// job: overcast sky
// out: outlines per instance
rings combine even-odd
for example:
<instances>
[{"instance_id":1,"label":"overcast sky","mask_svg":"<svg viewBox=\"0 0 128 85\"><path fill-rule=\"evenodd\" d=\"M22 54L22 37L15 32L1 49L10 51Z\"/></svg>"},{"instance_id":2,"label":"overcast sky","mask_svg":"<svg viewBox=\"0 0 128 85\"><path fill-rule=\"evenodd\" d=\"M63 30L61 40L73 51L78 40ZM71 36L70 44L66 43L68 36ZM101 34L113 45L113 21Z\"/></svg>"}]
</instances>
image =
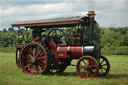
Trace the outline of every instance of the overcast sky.
<instances>
[{"instance_id":1,"label":"overcast sky","mask_svg":"<svg viewBox=\"0 0 128 85\"><path fill-rule=\"evenodd\" d=\"M30 20L52 18L58 17L81 16L86 15L89 10L94 10L96 13L97 14L95 19L99 24L100 26L107 27L123 27L128 26L128 0L0 0L0 30L2 30L2 28L7 28L11 27L11 24L16 21L26 20Z\"/></svg>"}]
</instances>

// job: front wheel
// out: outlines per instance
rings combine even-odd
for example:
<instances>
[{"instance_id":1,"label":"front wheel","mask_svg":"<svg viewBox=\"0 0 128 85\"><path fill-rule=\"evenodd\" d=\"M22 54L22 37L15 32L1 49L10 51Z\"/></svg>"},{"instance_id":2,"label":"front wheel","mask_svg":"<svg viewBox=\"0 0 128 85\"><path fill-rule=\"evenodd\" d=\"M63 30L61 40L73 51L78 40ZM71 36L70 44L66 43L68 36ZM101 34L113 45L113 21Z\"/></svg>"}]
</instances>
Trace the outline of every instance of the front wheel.
<instances>
[{"instance_id":1,"label":"front wheel","mask_svg":"<svg viewBox=\"0 0 128 85\"><path fill-rule=\"evenodd\" d=\"M99 76L105 76L109 73L110 69L110 64L107 58L103 56L100 56L99 63Z\"/></svg>"},{"instance_id":2,"label":"front wheel","mask_svg":"<svg viewBox=\"0 0 128 85\"><path fill-rule=\"evenodd\" d=\"M82 57L78 60L76 68L77 72L78 75L82 78L91 78L95 76L96 76L96 75L98 71L98 64L95 58L94 58L90 56L86 56Z\"/></svg>"}]
</instances>

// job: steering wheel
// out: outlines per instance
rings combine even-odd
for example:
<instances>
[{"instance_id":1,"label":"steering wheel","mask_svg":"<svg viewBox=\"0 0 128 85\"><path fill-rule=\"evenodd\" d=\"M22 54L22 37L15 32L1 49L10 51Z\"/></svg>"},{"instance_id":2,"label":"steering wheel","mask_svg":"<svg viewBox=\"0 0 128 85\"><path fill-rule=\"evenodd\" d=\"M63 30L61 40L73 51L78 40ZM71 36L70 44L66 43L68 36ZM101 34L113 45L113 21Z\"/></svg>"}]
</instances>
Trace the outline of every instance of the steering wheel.
<instances>
[{"instance_id":1,"label":"steering wheel","mask_svg":"<svg viewBox=\"0 0 128 85\"><path fill-rule=\"evenodd\" d=\"M67 44L68 39L63 30L61 29L52 29L52 31L51 29L47 35L48 36L52 38L56 44L60 44L64 43L62 44Z\"/></svg>"}]
</instances>

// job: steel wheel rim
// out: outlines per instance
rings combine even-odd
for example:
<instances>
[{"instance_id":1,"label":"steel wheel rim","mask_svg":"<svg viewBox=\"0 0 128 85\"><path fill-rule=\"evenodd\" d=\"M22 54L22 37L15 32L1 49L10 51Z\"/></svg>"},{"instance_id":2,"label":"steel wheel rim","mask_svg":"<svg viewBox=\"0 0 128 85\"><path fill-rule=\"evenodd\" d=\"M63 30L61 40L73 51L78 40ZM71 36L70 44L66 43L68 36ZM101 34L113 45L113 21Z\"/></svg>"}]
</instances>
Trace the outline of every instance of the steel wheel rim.
<instances>
[{"instance_id":1,"label":"steel wheel rim","mask_svg":"<svg viewBox=\"0 0 128 85\"><path fill-rule=\"evenodd\" d=\"M22 53L21 60L22 68L25 73L33 75L38 75L42 73L43 73L43 72L45 69L47 65L47 55L44 48L40 45L36 44L29 44L29 45L25 47Z\"/></svg>"},{"instance_id":2,"label":"steel wheel rim","mask_svg":"<svg viewBox=\"0 0 128 85\"><path fill-rule=\"evenodd\" d=\"M93 58L89 56L89 57L81 57L77 63L77 66L76 69L77 69L77 73L81 78L91 78L95 76L98 70L98 64L97 64L97 61ZM90 70L93 70L93 72L90 71ZM89 63L92 62L92 64ZM82 63L82 62L84 62ZM84 64L83 64L84 63Z\"/></svg>"}]
</instances>

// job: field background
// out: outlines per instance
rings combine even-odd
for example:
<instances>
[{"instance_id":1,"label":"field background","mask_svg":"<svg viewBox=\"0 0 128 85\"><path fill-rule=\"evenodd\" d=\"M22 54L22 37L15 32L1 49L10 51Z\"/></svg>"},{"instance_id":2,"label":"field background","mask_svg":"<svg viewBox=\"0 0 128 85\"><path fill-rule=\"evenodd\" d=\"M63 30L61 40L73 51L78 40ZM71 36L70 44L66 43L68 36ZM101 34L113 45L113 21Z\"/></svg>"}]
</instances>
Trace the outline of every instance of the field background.
<instances>
[{"instance_id":1,"label":"field background","mask_svg":"<svg viewBox=\"0 0 128 85\"><path fill-rule=\"evenodd\" d=\"M128 85L128 55L108 55L107 58L109 59L111 66L110 73L105 77L97 77L89 79L82 79L77 76L76 69L75 67L70 66L66 69L64 73L57 74L51 75L45 75L33 76L23 73L22 70L17 67L15 63L15 53L13 52L0 52L0 85ZM73 61L73 63L76 63L76 61Z\"/></svg>"}]
</instances>

